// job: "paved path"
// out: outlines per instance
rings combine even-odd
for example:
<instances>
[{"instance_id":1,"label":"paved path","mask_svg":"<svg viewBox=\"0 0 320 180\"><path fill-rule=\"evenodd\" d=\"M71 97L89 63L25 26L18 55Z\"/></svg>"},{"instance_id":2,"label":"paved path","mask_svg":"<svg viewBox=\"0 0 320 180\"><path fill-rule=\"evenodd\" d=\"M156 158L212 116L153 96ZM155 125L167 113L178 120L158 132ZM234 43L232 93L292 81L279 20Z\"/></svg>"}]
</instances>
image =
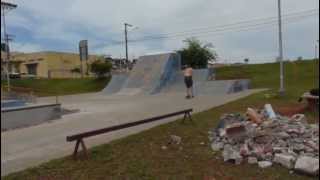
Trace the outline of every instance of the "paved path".
<instances>
[{"instance_id":1,"label":"paved path","mask_svg":"<svg viewBox=\"0 0 320 180\"><path fill-rule=\"evenodd\" d=\"M52 159L62 157L71 154L75 143L66 143L66 136L80 132L109 126L131 121L134 121L154 116L173 112L189 108L194 108L195 112L201 111L224 104L257 92L262 90L250 90L242 92L228 95L223 95L199 96L191 100L184 99L184 94L165 94L153 96L106 96L102 94L89 94L60 97L60 101L64 107L71 109L80 109L80 112L63 116L62 119L36 126L9 131L1 133L1 175L4 175L38 165ZM96 137L91 138L85 143L90 147L109 142L112 140L136 133L155 126L178 118L176 118L135 127ZM55 99L49 98L41 98L39 102L51 102Z\"/></svg>"}]
</instances>

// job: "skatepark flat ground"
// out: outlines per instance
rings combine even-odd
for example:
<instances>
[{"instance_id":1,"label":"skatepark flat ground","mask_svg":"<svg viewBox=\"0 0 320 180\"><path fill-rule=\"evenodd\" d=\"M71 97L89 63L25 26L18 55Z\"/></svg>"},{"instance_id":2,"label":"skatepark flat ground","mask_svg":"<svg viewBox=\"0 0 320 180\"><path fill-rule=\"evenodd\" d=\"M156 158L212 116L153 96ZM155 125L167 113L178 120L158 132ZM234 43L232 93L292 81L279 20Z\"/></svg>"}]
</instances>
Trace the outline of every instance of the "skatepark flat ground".
<instances>
[{"instance_id":1,"label":"skatepark flat ground","mask_svg":"<svg viewBox=\"0 0 320 180\"><path fill-rule=\"evenodd\" d=\"M62 116L62 119L31 127L13 130L1 133L1 176L35 166L53 159L69 155L73 152L74 143L66 143L66 136L81 132L107 127L128 122L135 121L155 116L174 112L188 108L193 108L195 112L199 112L245 97L254 93L262 91L262 89L258 90L249 90L227 95L202 95L190 100L184 98L185 94L181 93L159 94L151 96L127 96L113 95L107 96L102 93L87 94L66 96L60 97L59 100L63 107L69 109L79 109L80 112ZM85 139L85 142L88 147L107 143L113 140L148 129L157 125L172 121L181 117L176 117L165 120L147 124L107 134ZM55 98L40 98L38 102L53 102Z\"/></svg>"}]
</instances>

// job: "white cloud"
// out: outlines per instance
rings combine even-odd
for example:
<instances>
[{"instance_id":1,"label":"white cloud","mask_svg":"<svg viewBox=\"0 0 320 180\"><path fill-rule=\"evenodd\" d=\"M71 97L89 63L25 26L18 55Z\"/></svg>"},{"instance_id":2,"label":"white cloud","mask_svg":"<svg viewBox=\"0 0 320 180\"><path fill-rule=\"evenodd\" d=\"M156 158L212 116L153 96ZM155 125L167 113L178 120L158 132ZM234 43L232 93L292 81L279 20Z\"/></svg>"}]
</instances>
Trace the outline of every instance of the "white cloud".
<instances>
[{"instance_id":1,"label":"white cloud","mask_svg":"<svg viewBox=\"0 0 320 180\"><path fill-rule=\"evenodd\" d=\"M157 34L177 32L204 27L221 25L246 20L273 16L277 16L277 0L230 0L226 1L216 0L172 0L168 1L154 0L93 0L89 1L79 0L57 0L53 1L47 0L14 0L18 4L18 8L12 18L14 25L33 30L35 37L39 39L45 38L63 42L67 44L76 44L79 39L89 39L89 43L95 46L92 52L99 52L116 56L124 55L124 45L109 46L105 45L98 45L105 41L107 45L109 40L123 41L123 23L127 22L140 28L134 31L129 32L130 39L140 38L150 34ZM268 28L265 32L255 31L243 33L227 33L220 36L209 35L200 37L201 40L213 43L221 56L228 57L252 56L253 57L272 56L277 54L277 29ZM286 31L286 52L288 57L294 56L298 53L305 55L310 55L307 49L311 39L317 38L317 34L314 31L319 23L314 21L307 21L307 23L303 23L287 26L290 30ZM131 56L138 56L147 53L176 50L184 44L180 41L186 37L181 38L143 42L129 44L129 51ZM319 7L319 0L282 0L283 14L295 12ZM296 33L304 33L304 36L297 36ZM300 29L300 25L306 26ZM263 46L259 45L262 43L266 44ZM259 37L260 34L265 37Z\"/></svg>"},{"instance_id":2,"label":"white cloud","mask_svg":"<svg viewBox=\"0 0 320 180\"><path fill-rule=\"evenodd\" d=\"M24 43L12 42L10 45L12 50L14 51L23 52L35 52L42 51L43 49L40 45L36 44L28 43Z\"/></svg>"}]
</instances>

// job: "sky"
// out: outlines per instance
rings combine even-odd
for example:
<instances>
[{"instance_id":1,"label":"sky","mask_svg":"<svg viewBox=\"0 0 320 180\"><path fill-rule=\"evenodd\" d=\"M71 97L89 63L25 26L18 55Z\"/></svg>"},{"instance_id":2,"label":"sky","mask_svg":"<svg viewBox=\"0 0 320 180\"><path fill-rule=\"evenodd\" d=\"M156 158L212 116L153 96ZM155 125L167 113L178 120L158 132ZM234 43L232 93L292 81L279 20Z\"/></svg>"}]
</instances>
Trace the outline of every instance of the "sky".
<instances>
[{"instance_id":1,"label":"sky","mask_svg":"<svg viewBox=\"0 0 320 180\"><path fill-rule=\"evenodd\" d=\"M14 40L11 44L11 50L25 52L50 51L78 52L78 42L83 39L87 39L89 43L89 53L109 55L116 58L125 56L124 35L124 23L131 23L134 27L128 28L128 41L145 39L147 37L157 37L164 34L169 34L171 38L159 38L143 41L129 42L129 58L137 58L142 55L176 51L185 46L184 39L192 37L198 38L204 43L211 43L221 62L243 62L244 58L249 58L251 63L261 63L275 60L278 55L278 29L276 23L248 30L235 28L219 32L213 32L217 27L240 22L266 18L277 17L277 0L164 0L83 0L6 0L6 2L16 3L18 8L8 13L7 18L8 33L14 35ZM295 59L300 56L312 59L315 55L315 44L319 37L319 14L315 13L310 15L295 19L284 21L283 28L284 59ZM282 0L282 14L285 15L300 12L305 12L319 9L319 0ZM1 26L1 33L4 27Z\"/></svg>"}]
</instances>

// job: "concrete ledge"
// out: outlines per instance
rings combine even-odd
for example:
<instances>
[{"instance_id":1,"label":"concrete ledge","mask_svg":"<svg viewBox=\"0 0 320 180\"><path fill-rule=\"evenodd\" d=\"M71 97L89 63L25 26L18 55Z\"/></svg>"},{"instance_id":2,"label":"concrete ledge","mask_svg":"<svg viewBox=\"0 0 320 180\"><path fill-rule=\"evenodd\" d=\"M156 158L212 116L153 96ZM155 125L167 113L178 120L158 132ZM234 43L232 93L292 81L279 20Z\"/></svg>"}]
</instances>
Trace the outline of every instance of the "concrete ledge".
<instances>
[{"instance_id":1,"label":"concrete ledge","mask_svg":"<svg viewBox=\"0 0 320 180\"><path fill-rule=\"evenodd\" d=\"M231 93L235 93L246 90L250 89L251 81L252 80L246 79L237 79L239 80L234 80L234 81L228 89L228 91L226 92Z\"/></svg>"},{"instance_id":2,"label":"concrete ledge","mask_svg":"<svg viewBox=\"0 0 320 180\"><path fill-rule=\"evenodd\" d=\"M1 131L5 131L6 130L20 128L35 125L61 118L61 104L46 104L44 105L36 105L23 107L19 107L2 109L1 112Z\"/></svg>"}]
</instances>

